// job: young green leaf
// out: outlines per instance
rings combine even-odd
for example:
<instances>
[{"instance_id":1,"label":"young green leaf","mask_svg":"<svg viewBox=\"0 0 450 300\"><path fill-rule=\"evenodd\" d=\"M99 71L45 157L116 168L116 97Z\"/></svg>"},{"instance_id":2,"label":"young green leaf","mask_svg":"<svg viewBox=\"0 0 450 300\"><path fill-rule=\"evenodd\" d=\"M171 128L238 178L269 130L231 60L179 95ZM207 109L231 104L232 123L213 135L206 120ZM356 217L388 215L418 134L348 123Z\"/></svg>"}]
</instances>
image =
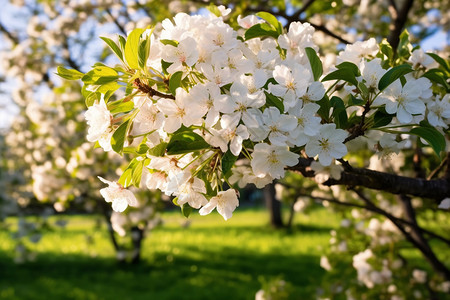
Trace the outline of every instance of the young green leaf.
<instances>
[{"instance_id":1,"label":"young green leaf","mask_svg":"<svg viewBox=\"0 0 450 300\"><path fill-rule=\"evenodd\" d=\"M157 156L159 157L164 156L168 143L162 142L161 143L154 147L148 150L148 154L153 156Z\"/></svg>"},{"instance_id":2,"label":"young green leaf","mask_svg":"<svg viewBox=\"0 0 450 300\"><path fill-rule=\"evenodd\" d=\"M109 109L111 113L112 114L116 114L124 112L128 112L134 109L134 102L132 101L128 101L126 102L122 102L110 108Z\"/></svg>"},{"instance_id":3,"label":"young green leaf","mask_svg":"<svg viewBox=\"0 0 450 300\"><path fill-rule=\"evenodd\" d=\"M369 91L365 84L362 82L358 82L358 86L357 84L358 89L365 100L366 98L367 100L368 94L369 96Z\"/></svg>"},{"instance_id":4,"label":"young green leaf","mask_svg":"<svg viewBox=\"0 0 450 300\"><path fill-rule=\"evenodd\" d=\"M430 126L423 122L421 122L421 126L411 129L409 133L418 136L427 142L432 148L435 152L438 157L440 158L440 152L445 151L446 143L445 138L438 130L433 127Z\"/></svg>"},{"instance_id":5,"label":"young green leaf","mask_svg":"<svg viewBox=\"0 0 450 300\"><path fill-rule=\"evenodd\" d=\"M150 37L148 36L147 38L141 41L140 41L138 49L138 63L140 68L144 68L146 67L146 63L150 53Z\"/></svg>"},{"instance_id":6,"label":"young green leaf","mask_svg":"<svg viewBox=\"0 0 450 300\"><path fill-rule=\"evenodd\" d=\"M161 39L160 42L165 45L170 45L176 47L178 47L179 42L175 40Z\"/></svg>"},{"instance_id":7,"label":"young green leaf","mask_svg":"<svg viewBox=\"0 0 450 300\"><path fill-rule=\"evenodd\" d=\"M201 136L193 132L189 131L186 131L174 134L170 140L167 146L167 154L169 155L182 154L209 148L210 146Z\"/></svg>"},{"instance_id":8,"label":"young green leaf","mask_svg":"<svg viewBox=\"0 0 450 300\"><path fill-rule=\"evenodd\" d=\"M74 69L67 69L61 66L58 66L57 68L57 72L56 74L61 77L68 80L77 80L81 79L84 75L84 74Z\"/></svg>"},{"instance_id":9,"label":"young green leaf","mask_svg":"<svg viewBox=\"0 0 450 300\"><path fill-rule=\"evenodd\" d=\"M100 37L110 48L117 57L123 62L123 53L119 46L112 40L106 37Z\"/></svg>"},{"instance_id":10,"label":"young green leaf","mask_svg":"<svg viewBox=\"0 0 450 300\"><path fill-rule=\"evenodd\" d=\"M406 59L410 57L412 48L412 46L409 40L409 32L405 29L400 36L400 39L399 44L397 48L397 50L399 57Z\"/></svg>"},{"instance_id":11,"label":"young green leaf","mask_svg":"<svg viewBox=\"0 0 450 300\"><path fill-rule=\"evenodd\" d=\"M396 80L405 75L413 71L410 65L406 64L402 64L404 65L399 65L394 67L386 72L382 77L379 82L378 87L379 90L382 91L392 83Z\"/></svg>"},{"instance_id":12,"label":"young green leaf","mask_svg":"<svg viewBox=\"0 0 450 300\"><path fill-rule=\"evenodd\" d=\"M169 89L173 96L174 95L176 94L176 89L181 86L181 82L183 73L182 71L175 72L177 73L172 74L169 80Z\"/></svg>"},{"instance_id":13,"label":"young green leaf","mask_svg":"<svg viewBox=\"0 0 450 300\"><path fill-rule=\"evenodd\" d=\"M259 37L269 37L278 38L279 34L272 26L266 23L260 23L254 25L248 29L245 33L245 40L248 40Z\"/></svg>"},{"instance_id":14,"label":"young green leaf","mask_svg":"<svg viewBox=\"0 0 450 300\"><path fill-rule=\"evenodd\" d=\"M140 160L142 161L137 161L132 170L132 184L139 189L142 176L143 167L144 163L144 160Z\"/></svg>"},{"instance_id":15,"label":"young green leaf","mask_svg":"<svg viewBox=\"0 0 450 300\"><path fill-rule=\"evenodd\" d=\"M141 35L144 31L144 29L140 28L135 28L129 35L126 41L125 48L125 59L128 65L131 69L137 69L139 68L138 57L138 51L140 40Z\"/></svg>"},{"instance_id":16,"label":"young green leaf","mask_svg":"<svg viewBox=\"0 0 450 300\"><path fill-rule=\"evenodd\" d=\"M129 125L129 120L127 120L127 121L121 124L112 135L111 144L113 150L118 153L121 154L122 152L126 136L128 131Z\"/></svg>"},{"instance_id":17,"label":"young green leaf","mask_svg":"<svg viewBox=\"0 0 450 300\"><path fill-rule=\"evenodd\" d=\"M272 25L275 30L276 30L278 34L282 34L283 28L282 24L276 19L276 17L271 14L267 12L259 12L255 15L263 19L271 25Z\"/></svg>"},{"instance_id":18,"label":"young green leaf","mask_svg":"<svg viewBox=\"0 0 450 300\"><path fill-rule=\"evenodd\" d=\"M276 107L281 112L279 113L284 113L284 105L282 101L277 97L267 92L264 92L266 96L266 105Z\"/></svg>"},{"instance_id":19,"label":"young green leaf","mask_svg":"<svg viewBox=\"0 0 450 300\"><path fill-rule=\"evenodd\" d=\"M357 86L358 82L355 75L351 69L347 68L342 68L344 69L339 69L330 73L323 78L322 80L323 82L333 80L342 80L350 83L355 86Z\"/></svg>"},{"instance_id":20,"label":"young green leaf","mask_svg":"<svg viewBox=\"0 0 450 300\"><path fill-rule=\"evenodd\" d=\"M425 53L434 59L438 64L444 68L444 70L450 73L450 70L449 61L442 58L438 55L434 53Z\"/></svg>"},{"instance_id":21,"label":"young green leaf","mask_svg":"<svg viewBox=\"0 0 450 300\"><path fill-rule=\"evenodd\" d=\"M225 177L228 178L230 174L228 173L230 172L238 157L233 155L229 149L223 156L221 165L222 167L222 172Z\"/></svg>"},{"instance_id":22,"label":"young green leaf","mask_svg":"<svg viewBox=\"0 0 450 300\"><path fill-rule=\"evenodd\" d=\"M131 168L127 168L122 174L118 181L118 183L124 187L125 188L129 187L132 183L132 170Z\"/></svg>"},{"instance_id":23,"label":"young green leaf","mask_svg":"<svg viewBox=\"0 0 450 300\"><path fill-rule=\"evenodd\" d=\"M181 210L184 217L188 218L192 211L193 210L191 206L190 207L188 203L186 203L181 206Z\"/></svg>"},{"instance_id":24,"label":"young green leaf","mask_svg":"<svg viewBox=\"0 0 450 300\"><path fill-rule=\"evenodd\" d=\"M348 120L348 118L346 110L345 105L342 99L336 96L333 96L330 100L330 104L333 109L332 115L334 118L334 124L335 122L337 128L341 128L343 129L347 128Z\"/></svg>"},{"instance_id":25,"label":"young green leaf","mask_svg":"<svg viewBox=\"0 0 450 300\"><path fill-rule=\"evenodd\" d=\"M305 50L309 60L315 81L319 80L323 73L323 68L322 63L316 52L313 48L309 47L306 47Z\"/></svg>"}]
</instances>

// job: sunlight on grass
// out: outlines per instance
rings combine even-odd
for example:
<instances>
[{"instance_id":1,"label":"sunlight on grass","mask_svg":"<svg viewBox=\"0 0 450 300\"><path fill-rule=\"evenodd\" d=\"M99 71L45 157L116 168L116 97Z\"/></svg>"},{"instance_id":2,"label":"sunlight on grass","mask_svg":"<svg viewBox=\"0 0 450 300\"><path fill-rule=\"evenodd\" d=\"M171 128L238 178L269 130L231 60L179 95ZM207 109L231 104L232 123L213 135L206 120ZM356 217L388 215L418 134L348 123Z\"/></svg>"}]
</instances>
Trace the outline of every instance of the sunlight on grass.
<instances>
[{"instance_id":1,"label":"sunlight on grass","mask_svg":"<svg viewBox=\"0 0 450 300\"><path fill-rule=\"evenodd\" d=\"M315 210L308 215L297 215L292 231L271 229L268 225L268 213L263 210L242 209L226 222L216 213L203 217L195 213L187 220L177 211L163 213L164 224L151 232L145 240L142 254L143 262L138 266L117 265L113 248L108 239L105 223L96 228L97 218L90 216L70 216L68 226L64 229L57 228L45 234L37 245L32 245L38 253L36 261L20 265L12 263L14 244L6 232L0 232L0 299L42 299L42 294L49 298L84 299L133 299L149 297L156 299L251 299L260 287L259 277L270 278L280 276L294 286L292 299L312 298L324 272L319 266L320 249L328 244L330 228L339 224L339 218L322 209Z\"/></svg>"}]
</instances>

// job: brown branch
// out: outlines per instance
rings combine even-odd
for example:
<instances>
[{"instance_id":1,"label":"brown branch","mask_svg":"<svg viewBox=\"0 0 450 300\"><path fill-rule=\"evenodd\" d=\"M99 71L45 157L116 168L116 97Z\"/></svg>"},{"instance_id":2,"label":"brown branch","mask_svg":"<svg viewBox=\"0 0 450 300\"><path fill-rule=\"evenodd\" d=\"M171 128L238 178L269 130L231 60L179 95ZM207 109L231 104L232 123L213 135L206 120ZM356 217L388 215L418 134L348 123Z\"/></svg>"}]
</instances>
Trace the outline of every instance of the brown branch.
<instances>
[{"instance_id":1,"label":"brown branch","mask_svg":"<svg viewBox=\"0 0 450 300\"><path fill-rule=\"evenodd\" d=\"M15 44L19 44L19 39L15 36L9 31L8 31L6 27L5 28L1 22L0 24L0 32L3 32L8 38L9 39Z\"/></svg>"},{"instance_id":2,"label":"brown branch","mask_svg":"<svg viewBox=\"0 0 450 300\"><path fill-rule=\"evenodd\" d=\"M127 35L125 28L118 22L117 18L115 18L112 14L110 9L108 8L105 9L105 10L108 15L109 15L113 22L124 35Z\"/></svg>"},{"instance_id":3,"label":"brown branch","mask_svg":"<svg viewBox=\"0 0 450 300\"><path fill-rule=\"evenodd\" d=\"M340 185L351 187L361 187L388 192L394 194L408 195L433 199L438 203L445 198L450 197L450 182L446 179L442 179L428 180L420 178L413 178L361 168L347 168L341 175L341 179L335 179L331 178L322 184L327 186ZM301 172L306 177L313 177L315 173L308 168L311 163L311 159L300 158L297 165L289 168L289 170Z\"/></svg>"},{"instance_id":4,"label":"brown branch","mask_svg":"<svg viewBox=\"0 0 450 300\"><path fill-rule=\"evenodd\" d=\"M350 135L344 140L344 144L345 143L358 137L364 135L365 131L365 127L364 129L365 123L365 118L371 107L370 106L371 102L369 101L367 101L362 114L361 117L360 123L349 129Z\"/></svg>"},{"instance_id":5,"label":"brown branch","mask_svg":"<svg viewBox=\"0 0 450 300\"><path fill-rule=\"evenodd\" d=\"M362 199L364 197L363 201L367 204L363 205L350 202L343 202L335 199L317 196L313 196L309 194L300 193L296 193L296 197L308 197L314 200L325 201L336 204L341 206L345 206L363 209L385 216L386 218L393 219L405 225L409 226L413 226L413 224L406 220L394 216L388 212L378 207L360 192L355 189L351 189ZM422 232L432 238L438 239L450 246L450 239L442 236L426 229L419 227ZM278 183L288 188L298 190L298 187L279 181Z\"/></svg>"},{"instance_id":6,"label":"brown branch","mask_svg":"<svg viewBox=\"0 0 450 300\"><path fill-rule=\"evenodd\" d=\"M439 166L431 172L427 178L429 180L433 179L447 164L449 155L450 155L450 152L449 152L446 157L446 158L442 160Z\"/></svg>"},{"instance_id":7,"label":"brown branch","mask_svg":"<svg viewBox=\"0 0 450 300\"><path fill-rule=\"evenodd\" d=\"M175 100L175 96L174 96L170 94L165 94L158 91L154 89L148 85L144 83L138 78L136 80L135 78L134 84L139 90L150 97L157 96L161 98L164 98L171 99Z\"/></svg>"},{"instance_id":8,"label":"brown branch","mask_svg":"<svg viewBox=\"0 0 450 300\"><path fill-rule=\"evenodd\" d=\"M319 25L311 22L305 19L301 19L300 16L314 1L309 1L300 9L292 15L287 15L285 11L274 11L264 6L249 7L244 10L247 12L257 12L264 11L283 18L286 19L287 23L285 27L288 28L291 23L299 21L303 23L307 22L313 27L317 30L322 32L336 39L345 44L350 44L350 42L338 35L334 33L323 25Z\"/></svg>"},{"instance_id":9,"label":"brown branch","mask_svg":"<svg viewBox=\"0 0 450 300\"><path fill-rule=\"evenodd\" d=\"M316 0L308 0L304 5L291 16L291 18L296 19L300 18L301 14L306 11L307 8L312 5L315 1Z\"/></svg>"},{"instance_id":10,"label":"brown branch","mask_svg":"<svg viewBox=\"0 0 450 300\"><path fill-rule=\"evenodd\" d=\"M422 228L418 225L415 211L412 205L410 197L403 195L400 196L402 202L406 219L411 223L410 230L409 234L417 243L416 247L421 251L424 256L435 270L440 273L444 276L446 280L450 280L450 271L437 257L433 250L430 246L428 242L424 237L422 233Z\"/></svg>"},{"instance_id":11,"label":"brown branch","mask_svg":"<svg viewBox=\"0 0 450 300\"><path fill-rule=\"evenodd\" d=\"M399 43L400 37L400 35L406 23L408 18L408 14L412 7L414 0L408 0L404 1L403 6L399 9L398 7L396 10L398 14L394 19L393 17L393 23L390 25L393 27L390 34L388 38L388 42L389 42L393 49L397 49Z\"/></svg>"}]
</instances>

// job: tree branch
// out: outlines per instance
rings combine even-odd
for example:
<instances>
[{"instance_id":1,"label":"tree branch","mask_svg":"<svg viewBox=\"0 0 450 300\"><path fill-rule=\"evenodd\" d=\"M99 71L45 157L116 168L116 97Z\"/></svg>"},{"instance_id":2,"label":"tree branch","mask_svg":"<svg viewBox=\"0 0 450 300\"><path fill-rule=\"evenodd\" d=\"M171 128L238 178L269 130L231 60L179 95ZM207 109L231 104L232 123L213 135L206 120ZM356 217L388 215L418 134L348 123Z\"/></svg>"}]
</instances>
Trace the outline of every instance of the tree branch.
<instances>
[{"instance_id":1,"label":"tree branch","mask_svg":"<svg viewBox=\"0 0 450 300\"><path fill-rule=\"evenodd\" d=\"M174 96L170 94L165 94L158 91L154 89L148 85L144 83L138 78L136 80L135 78L134 84L139 90L145 94L148 94L150 97L157 96L161 98L164 98L171 99L175 100L175 96Z\"/></svg>"},{"instance_id":2,"label":"tree branch","mask_svg":"<svg viewBox=\"0 0 450 300\"><path fill-rule=\"evenodd\" d=\"M403 2L403 6L399 10L397 6L396 8L397 16L393 18L393 24L390 25L393 26L393 27L390 34L388 38L388 42L389 42L393 49L397 49L399 43L400 37L400 35L407 21L409 12L412 7L414 0L407 0ZM392 0L391 3L392 5Z\"/></svg>"},{"instance_id":3,"label":"tree branch","mask_svg":"<svg viewBox=\"0 0 450 300\"><path fill-rule=\"evenodd\" d=\"M274 11L266 7L262 6L253 7L249 7L244 10L247 12L257 12L264 11L283 18L287 20L286 28L288 28L291 23L298 21L303 23L307 22L313 27L317 30L322 32L336 39L345 44L350 44L350 42L338 35L334 33L327 28L323 25L319 25L311 22L305 19L301 19L300 16L314 1L308 1L304 6L292 15L287 15L285 11Z\"/></svg>"},{"instance_id":4,"label":"tree branch","mask_svg":"<svg viewBox=\"0 0 450 300\"><path fill-rule=\"evenodd\" d=\"M420 178L413 178L361 168L347 168L341 175L340 180L331 178L322 184L327 186L342 185L350 187L361 187L388 192L394 194L408 195L433 199L438 203L445 198L450 197L450 182L446 179L442 179L428 180ZM312 159L300 158L298 164L287 169L301 173L306 177L314 177L314 172L309 169Z\"/></svg>"},{"instance_id":5,"label":"tree branch","mask_svg":"<svg viewBox=\"0 0 450 300\"><path fill-rule=\"evenodd\" d=\"M114 23L118 28L124 35L127 35L125 28L118 22L117 18L115 18L112 14L110 9L108 8L105 9L105 10L110 18L111 18Z\"/></svg>"},{"instance_id":6,"label":"tree branch","mask_svg":"<svg viewBox=\"0 0 450 300\"><path fill-rule=\"evenodd\" d=\"M15 36L3 26L3 25L0 21L0 32L3 32L7 37L9 39L15 44L19 44L19 39Z\"/></svg>"}]
</instances>

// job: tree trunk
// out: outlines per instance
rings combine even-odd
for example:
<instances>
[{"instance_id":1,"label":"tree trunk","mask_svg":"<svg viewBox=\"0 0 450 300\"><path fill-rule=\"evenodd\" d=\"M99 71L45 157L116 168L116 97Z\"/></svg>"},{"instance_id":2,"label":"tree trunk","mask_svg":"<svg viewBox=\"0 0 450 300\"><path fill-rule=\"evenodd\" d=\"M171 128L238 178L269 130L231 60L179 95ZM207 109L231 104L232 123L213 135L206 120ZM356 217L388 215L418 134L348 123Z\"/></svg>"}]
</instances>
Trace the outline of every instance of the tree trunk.
<instances>
[{"instance_id":1,"label":"tree trunk","mask_svg":"<svg viewBox=\"0 0 450 300\"><path fill-rule=\"evenodd\" d=\"M143 230L136 226L135 226L131 228L131 236L133 248L131 263L133 264L137 264L140 262L141 254L142 243L144 236L144 230Z\"/></svg>"},{"instance_id":2,"label":"tree trunk","mask_svg":"<svg viewBox=\"0 0 450 300\"><path fill-rule=\"evenodd\" d=\"M291 203L290 208L288 221L286 225L287 228L292 228L292 225L295 213L294 207L295 203L295 198L294 201Z\"/></svg>"},{"instance_id":3,"label":"tree trunk","mask_svg":"<svg viewBox=\"0 0 450 300\"><path fill-rule=\"evenodd\" d=\"M275 187L273 183L266 185L264 189L264 196L266 207L268 208L270 216L270 221L271 225L275 228L280 228L284 227L281 214L281 202L276 199L275 196Z\"/></svg>"}]
</instances>

